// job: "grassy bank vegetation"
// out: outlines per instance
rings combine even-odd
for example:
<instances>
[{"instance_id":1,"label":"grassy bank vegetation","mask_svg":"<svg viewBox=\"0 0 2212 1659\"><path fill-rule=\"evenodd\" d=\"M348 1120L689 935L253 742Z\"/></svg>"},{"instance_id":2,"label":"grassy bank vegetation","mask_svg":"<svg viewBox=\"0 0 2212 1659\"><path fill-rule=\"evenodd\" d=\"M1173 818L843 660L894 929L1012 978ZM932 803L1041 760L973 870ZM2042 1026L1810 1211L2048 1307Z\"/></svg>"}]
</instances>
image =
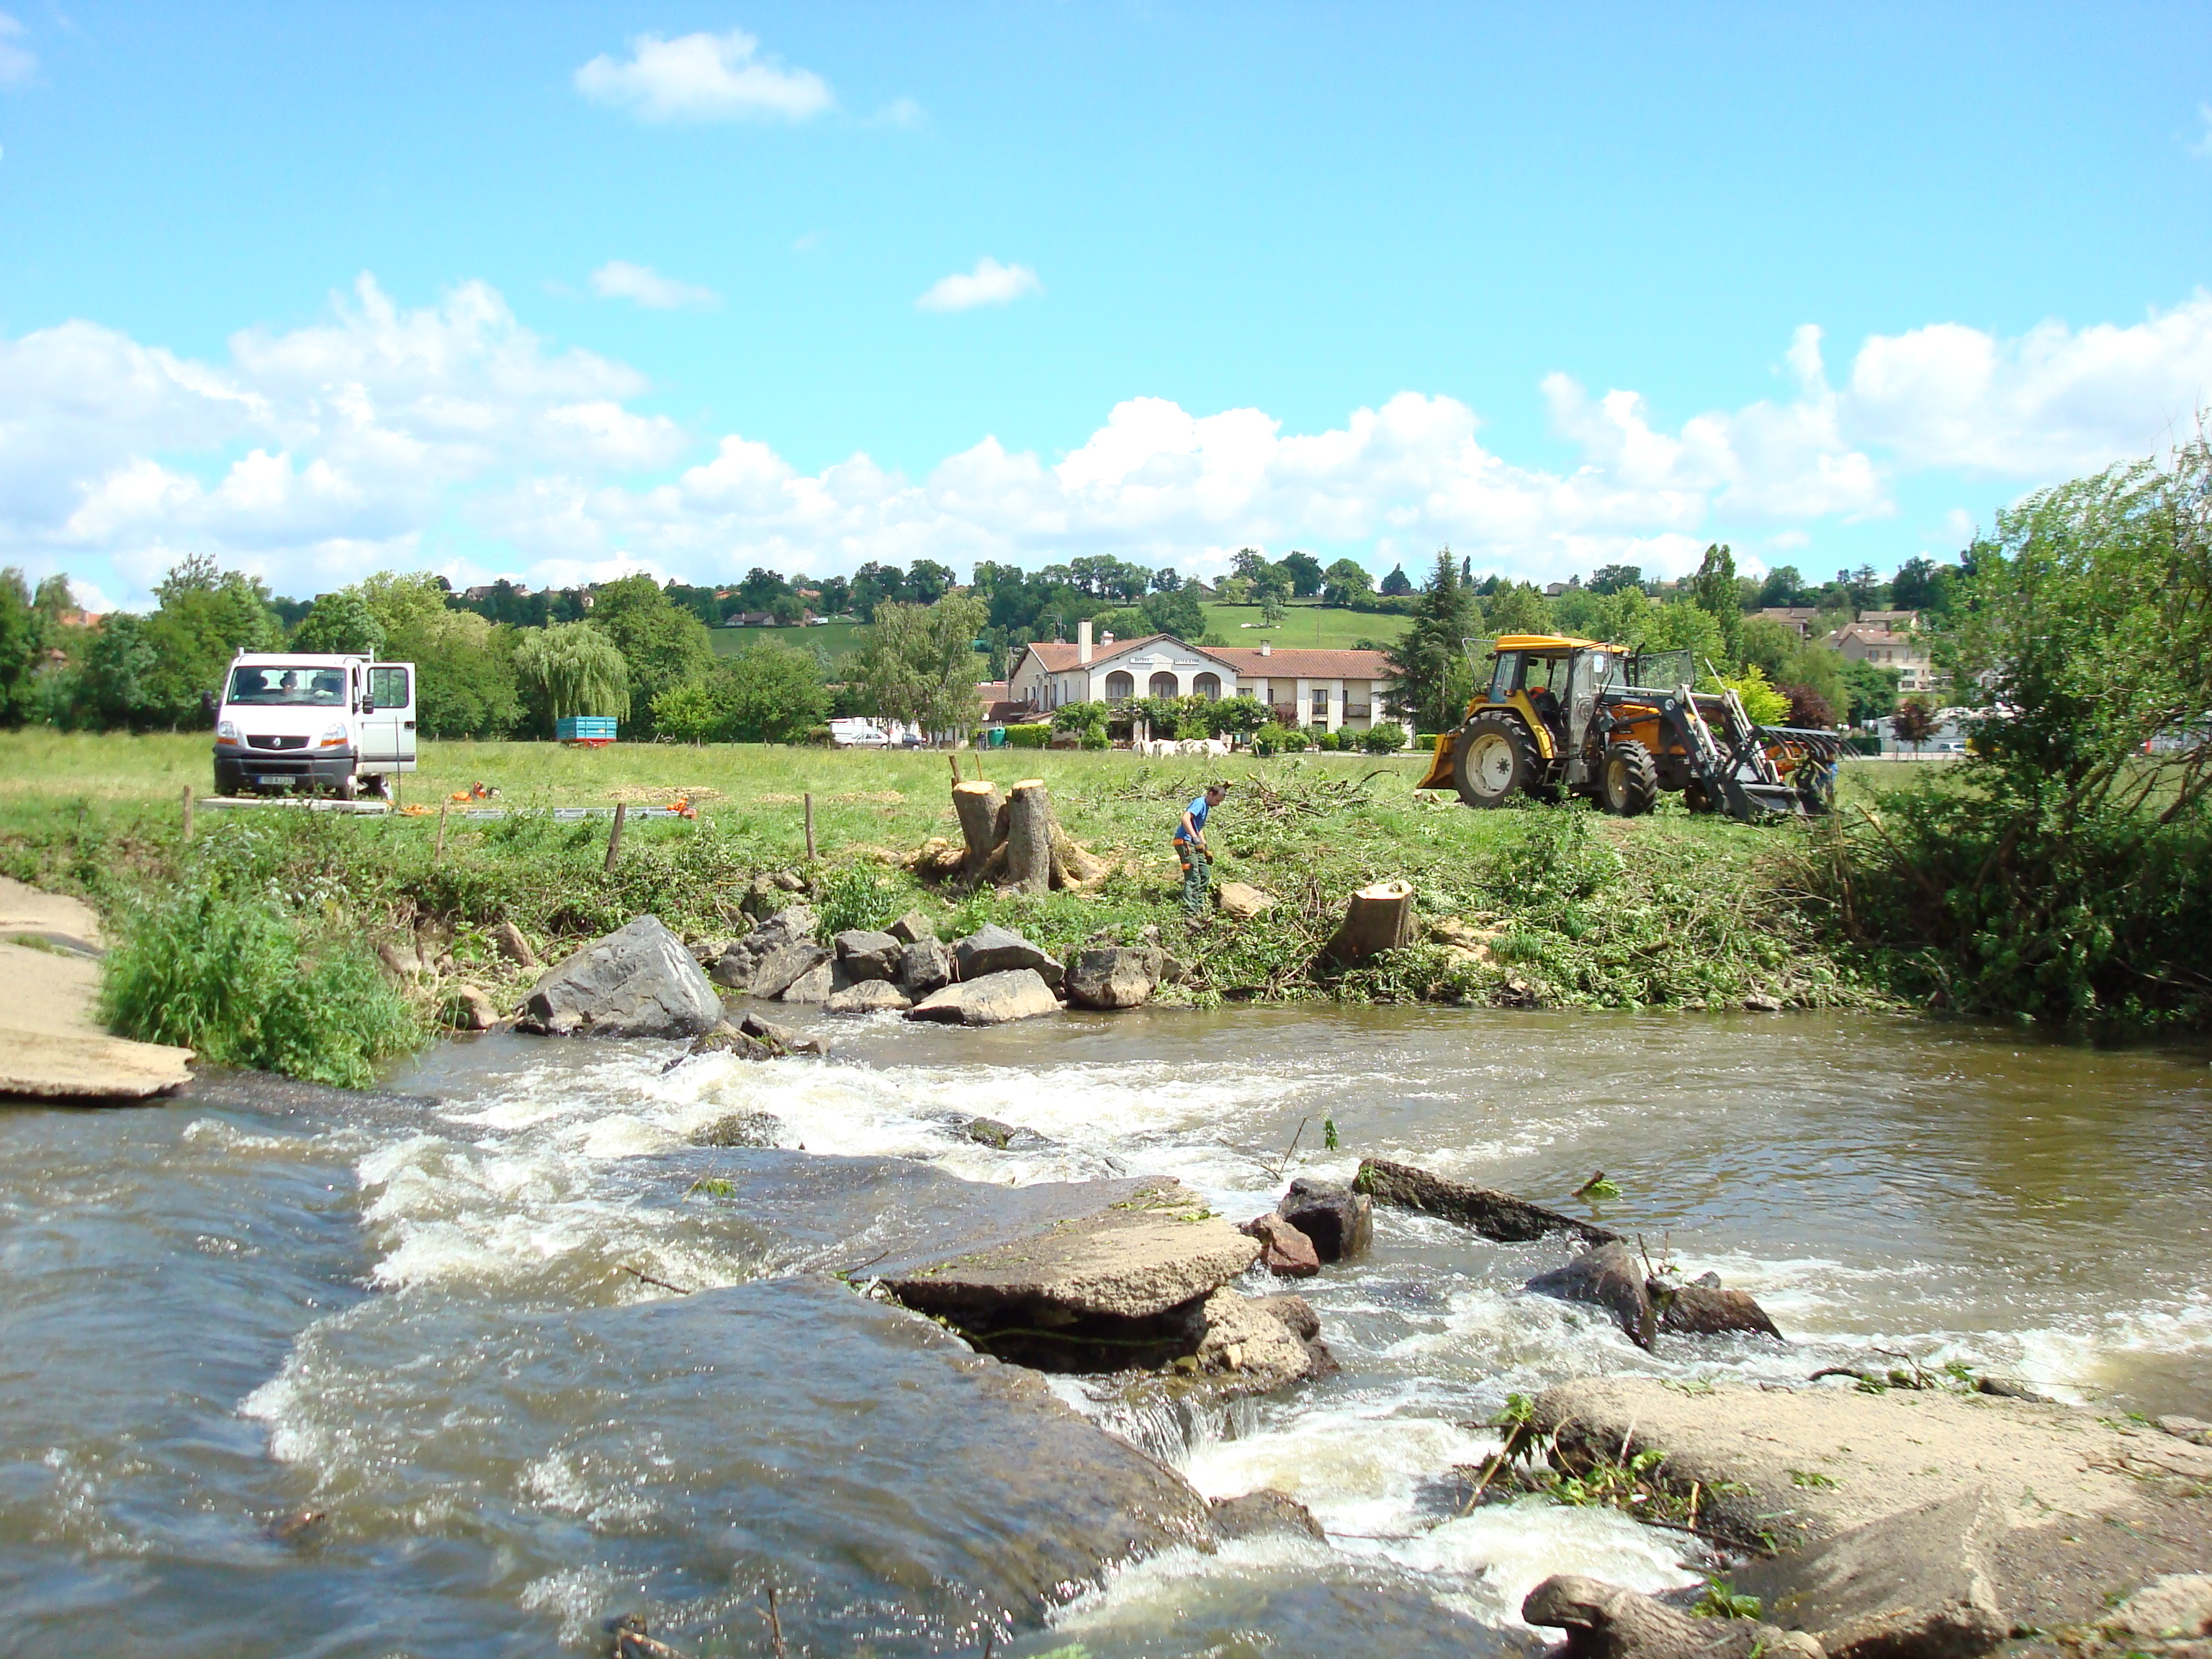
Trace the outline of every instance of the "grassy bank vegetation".
<instances>
[{"instance_id":1,"label":"grassy bank vegetation","mask_svg":"<svg viewBox=\"0 0 2212 1659\"><path fill-rule=\"evenodd\" d=\"M1692 817L1671 803L1653 817L1624 823L1577 808L1468 812L1449 793L1416 793L1420 758L1316 756L1213 763L1237 786L1213 824L1218 878L1248 881L1275 896L1275 909L1250 922L1182 919L1168 833L1206 774L1197 761L1148 763L1122 752L983 756L1001 782L1042 775L1068 831L1122 865L1098 892L1034 898L923 886L903 865L929 836L955 835L945 754L852 753L757 745L623 745L594 753L538 744L430 743L405 794L425 815L359 818L276 806L199 814L193 843L183 842L179 794L207 766L205 738L27 732L0 734L0 866L20 878L89 895L118 925L135 984L161 988L190 975L179 939L206 925L194 903L254 907L255 981L283 981L271 917L293 928L298 983L339 994L371 940L431 928L460 974L508 996L487 931L510 920L550 956L648 910L690 938L723 937L745 927L739 907L756 875L789 869L811 876L825 916L841 927L887 920L919 905L948 938L996 920L1060 951L1155 925L1193 971L1184 994L1196 1000L1443 1000L1570 1006L1732 1006L1755 994L1802 1006L1866 1006L1881 1000L1871 983L1807 948L1800 925L1771 890L1771 870L1800 832ZM1413 883L1425 933L1383 964L1336 977L1315 963L1352 888L1389 876ZM614 871L605 869L607 818L557 819L548 808L691 801L696 820L632 820ZM372 1012L336 1068L354 1071L398 1043L390 1021ZM439 852L437 802L479 783L501 791L494 818L452 805ZM204 1050L225 1008L205 988L183 999ZM274 1038L236 1057L297 1071L301 1064ZM805 866L803 797L813 794L819 860ZM416 1020L426 1029L439 1013L435 989L414 993ZM171 996L118 995L118 1013ZM142 1013L137 1030L191 1040Z\"/></svg>"}]
</instances>

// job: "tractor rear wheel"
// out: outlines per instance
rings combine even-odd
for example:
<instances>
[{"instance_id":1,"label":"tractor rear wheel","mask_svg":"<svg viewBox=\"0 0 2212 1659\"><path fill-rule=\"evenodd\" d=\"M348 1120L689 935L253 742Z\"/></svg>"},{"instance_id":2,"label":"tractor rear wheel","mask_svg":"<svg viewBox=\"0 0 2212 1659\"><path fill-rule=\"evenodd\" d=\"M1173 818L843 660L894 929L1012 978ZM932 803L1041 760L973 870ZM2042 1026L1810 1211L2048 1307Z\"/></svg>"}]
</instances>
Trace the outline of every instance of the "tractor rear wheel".
<instances>
[{"instance_id":1,"label":"tractor rear wheel","mask_svg":"<svg viewBox=\"0 0 2212 1659\"><path fill-rule=\"evenodd\" d=\"M1538 767L1533 740L1520 722L1506 715L1487 714L1477 718L1465 728L1455 748L1453 768L1454 784L1462 801L1470 807L1490 808L1504 805L1516 791L1527 788Z\"/></svg>"},{"instance_id":2,"label":"tractor rear wheel","mask_svg":"<svg viewBox=\"0 0 2212 1659\"><path fill-rule=\"evenodd\" d=\"M1617 816L1630 818L1652 811L1659 787L1656 763L1646 745L1632 740L1613 744L1606 750L1601 777L1601 795L1607 810Z\"/></svg>"}]
</instances>

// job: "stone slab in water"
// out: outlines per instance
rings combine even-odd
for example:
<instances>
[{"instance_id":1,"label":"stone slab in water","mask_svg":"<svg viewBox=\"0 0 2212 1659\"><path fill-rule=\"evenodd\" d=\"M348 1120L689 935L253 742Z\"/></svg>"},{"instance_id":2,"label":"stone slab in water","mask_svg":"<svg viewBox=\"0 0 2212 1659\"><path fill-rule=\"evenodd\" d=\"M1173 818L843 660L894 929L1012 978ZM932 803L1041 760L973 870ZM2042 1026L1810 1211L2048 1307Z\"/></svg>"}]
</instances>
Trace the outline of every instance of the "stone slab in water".
<instances>
[{"instance_id":1,"label":"stone slab in water","mask_svg":"<svg viewBox=\"0 0 2212 1659\"><path fill-rule=\"evenodd\" d=\"M900 1264L879 1272L888 1288L909 1307L951 1316L988 1316L1015 1310L1051 1310L1073 1316L1144 1320L1206 1296L1251 1266L1261 1247L1218 1216L1199 1218L1203 1203L1173 1180L1142 1183L1097 1182L1070 1189L1067 1196L1085 1208L1035 1233L979 1250Z\"/></svg>"},{"instance_id":2,"label":"stone slab in water","mask_svg":"<svg viewBox=\"0 0 2212 1659\"><path fill-rule=\"evenodd\" d=\"M1352 1184L1376 1201L1421 1211L1472 1228L1485 1236L1503 1242L1526 1242L1555 1232L1571 1232L1593 1245L1620 1241L1620 1235L1601 1226L1570 1217L1509 1194L1442 1177L1413 1166L1374 1158L1363 1160Z\"/></svg>"}]
</instances>

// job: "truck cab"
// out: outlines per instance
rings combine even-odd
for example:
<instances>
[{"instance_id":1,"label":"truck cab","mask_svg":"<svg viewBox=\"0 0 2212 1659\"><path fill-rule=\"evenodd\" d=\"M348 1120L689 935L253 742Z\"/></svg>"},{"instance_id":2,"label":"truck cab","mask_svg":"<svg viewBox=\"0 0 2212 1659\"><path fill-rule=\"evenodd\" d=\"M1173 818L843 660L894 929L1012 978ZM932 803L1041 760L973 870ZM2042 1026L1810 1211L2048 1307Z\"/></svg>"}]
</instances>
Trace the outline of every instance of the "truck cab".
<instances>
[{"instance_id":1,"label":"truck cab","mask_svg":"<svg viewBox=\"0 0 2212 1659\"><path fill-rule=\"evenodd\" d=\"M215 787L219 795L266 792L326 792L350 800L363 790L389 798L392 777L416 769L417 747L415 665L374 662L366 656L240 653L229 665L218 701L214 750Z\"/></svg>"}]
</instances>

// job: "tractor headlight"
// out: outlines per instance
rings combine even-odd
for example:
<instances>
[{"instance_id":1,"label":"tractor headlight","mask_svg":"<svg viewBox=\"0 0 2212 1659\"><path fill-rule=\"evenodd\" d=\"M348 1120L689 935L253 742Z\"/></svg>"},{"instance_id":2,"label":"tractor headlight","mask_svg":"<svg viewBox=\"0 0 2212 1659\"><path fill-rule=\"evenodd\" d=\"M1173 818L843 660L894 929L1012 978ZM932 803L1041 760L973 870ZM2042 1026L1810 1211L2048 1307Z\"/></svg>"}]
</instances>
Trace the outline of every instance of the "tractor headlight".
<instances>
[{"instance_id":1,"label":"tractor headlight","mask_svg":"<svg viewBox=\"0 0 2212 1659\"><path fill-rule=\"evenodd\" d=\"M343 745L349 738L349 728L343 720L331 722L323 732L320 741L323 746Z\"/></svg>"},{"instance_id":2,"label":"tractor headlight","mask_svg":"<svg viewBox=\"0 0 2212 1659\"><path fill-rule=\"evenodd\" d=\"M234 744L241 741L238 726L234 722L228 720L219 721L216 730L217 742Z\"/></svg>"}]
</instances>

